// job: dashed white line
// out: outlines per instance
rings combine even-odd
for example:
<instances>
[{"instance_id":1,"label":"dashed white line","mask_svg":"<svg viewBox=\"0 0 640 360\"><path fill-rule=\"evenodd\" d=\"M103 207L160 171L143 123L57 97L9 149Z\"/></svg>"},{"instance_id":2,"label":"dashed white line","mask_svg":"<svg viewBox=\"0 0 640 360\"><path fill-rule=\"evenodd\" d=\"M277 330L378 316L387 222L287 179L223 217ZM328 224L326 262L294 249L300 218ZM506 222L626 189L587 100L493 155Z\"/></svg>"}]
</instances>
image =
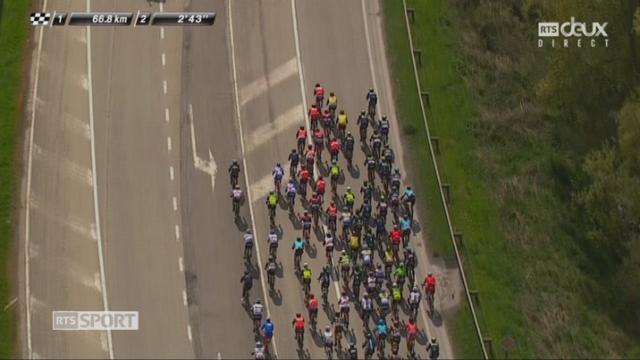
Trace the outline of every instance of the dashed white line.
<instances>
[{"instance_id":1,"label":"dashed white line","mask_svg":"<svg viewBox=\"0 0 640 360\"><path fill-rule=\"evenodd\" d=\"M174 178L174 170L173 166L170 166L169 168L170 178L173 182Z\"/></svg>"},{"instance_id":2,"label":"dashed white line","mask_svg":"<svg viewBox=\"0 0 640 360\"><path fill-rule=\"evenodd\" d=\"M185 290L182 290L182 295L183 303L186 307L187 305L187 295Z\"/></svg>"},{"instance_id":3,"label":"dashed white line","mask_svg":"<svg viewBox=\"0 0 640 360\"><path fill-rule=\"evenodd\" d=\"M191 326L189 325L187 325L187 329L188 337L189 341L192 342L192 333Z\"/></svg>"},{"instance_id":4,"label":"dashed white line","mask_svg":"<svg viewBox=\"0 0 640 360\"><path fill-rule=\"evenodd\" d=\"M176 198L174 195L173 200L173 210L176 211L178 210L177 196Z\"/></svg>"},{"instance_id":5,"label":"dashed white line","mask_svg":"<svg viewBox=\"0 0 640 360\"><path fill-rule=\"evenodd\" d=\"M175 233L176 241L179 241L180 239L180 230L179 225L176 224L175 227Z\"/></svg>"},{"instance_id":6,"label":"dashed white line","mask_svg":"<svg viewBox=\"0 0 640 360\"><path fill-rule=\"evenodd\" d=\"M162 63L163 68L165 65L166 67L166 57L165 53L162 53L161 57Z\"/></svg>"},{"instance_id":7,"label":"dashed white line","mask_svg":"<svg viewBox=\"0 0 640 360\"><path fill-rule=\"evenodd\" d=\"M160 12L163 12L164 10L163 2L159 2L159 8Z\"/></svg>"},{"instance_id":8,"label":"dashed white line","mask_svg":"<svg viewBox=\"0 0 640 360\"><path fill-rule=\"evenodd\" d=\"M169 122L170 119L169 114L169 109L167 108L165 108L165 121L168 122Z\"/></svg>"},{"instance_id":9,"label":"dashed white line","mask_svg":"<svg viewBox=\"0 0 640 360\"><path fill-rule=\"evenodd\" d=\"M167 145L168 151L171 151L172 149L172 141L171 137L167 137Z\"/></svg>"},{"instance_id":10,"label":"dashed white line","mask_svg":"<svg viewBox=\"0 0 640 360\"><path fill-rule=\"evenodd\" d=\"M160 29L160 33L161 39L164 39L165 36L164 27L161 27Z\"/></svg>"},{"instance_id":11,"label":"dashed white line","mask_svg":"<svg viewBox=\"0 0 640 360\"><path fill-rule=\"evenodd\" d=\"M165 80L163 80L163 92L166 96L167 92L167 81Z\"/></svg>"},{"instance_id":12,"label":"dashed white line","mask_svg":"<svg viewBox=\"0 0 640 360\"><path fill-rule=\"evenodd\" d=\"M180 272L184 272L184 265L183 258L181 257L179 257L178 262Z\"/></svg>"}]
</instances>

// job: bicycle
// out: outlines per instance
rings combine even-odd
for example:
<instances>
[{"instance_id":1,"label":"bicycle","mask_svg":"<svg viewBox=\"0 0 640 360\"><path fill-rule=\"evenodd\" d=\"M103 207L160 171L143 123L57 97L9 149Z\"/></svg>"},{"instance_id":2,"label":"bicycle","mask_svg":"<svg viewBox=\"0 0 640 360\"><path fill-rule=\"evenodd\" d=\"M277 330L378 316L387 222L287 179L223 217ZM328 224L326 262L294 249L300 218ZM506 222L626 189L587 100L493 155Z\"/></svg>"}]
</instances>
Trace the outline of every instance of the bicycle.
<instances>
[{"instance_id":1,"label":"bicycle","mask_svg":"<svg viewBox=\"0 0 640 360\"><path fill-rule=\"evenodd\" d=\"M253 318L253 329L255 334L258 335L260 334L260 329L261 315L255 315L254 313Z\"/></svg>"},{"instance_id":2,"label":"bicycle","mask_svg":"<svg viewBox=\"0 0 640 360\"><path fill-rule=\"evenodd\" d=\"M291 193L293 194L287 194L287 203L290 215L291 214L295 213L294 212L295 197L295 193Z\"/></svg>"},{"instance_id":3,"label":"bicycle","mask_svg":"<svg viewBox=\"0 0 640 360\"><path fill-rule=\"evenodd\" d=\"M304 330L297 330L296 328L295 335L295 336L299 351L300 350L302 350L304 341Z\"/></svg>"},{"instance_id":4,"label":"bicycle","mask_svg":"<svg viewBox=\"0 0 640 360\"><path fill-rule=\"evenodd\" d=\"M271 226L274 226L275 224L276 207L274 206L270 206L268 207L269 211L269 215Z\"/></svg>"},{"instance_id":5,"label":"bicycle","mask_svg":"<svg viewBox=\"0 0 640 360\"><path fill-rule=\"evenodd\" d=\"M337 215L329 215L328 222L328 227L331 232L333 233L337 232L336 231Z\"/></svg>"},{"instance_id":6,"label":"bicycle","mask_svg":"<svg viewBox=\"0 0 640 360\"><path fill-rule=\"evenodd\" d=\"M277 252L278 244L277 242L273 242L269 244L269 255L273 257L274 259L277 258Z\"/></svg>"},{"instance_id":7,"label":"bicycle","mask_svg":"<svg viewBox=\"0 0 640 360\"><path fill-rule=\"evenodd\" d=\"M304 152L306 139L302 137L298 137L300 138L297 138L297 149L299 154L303 154Z\"/></svg>"},{"instance_id":8,"label":"bicycle","mask_svg":"<svg viewBox=\"0 0 640 360\"><path fill-rule=\"evenodd\" d=\"M434 308L434 296L432 292L428 291L427 294L426 298L427 298L428 309L429 309L428 311L430 315L434 313L435 309Z\"/></svg>"},{"instance_id":9,"label":"bicycle","mask_svg":"<svg viewBox=\"0 0 640 360\"><path fill-rule=\"evenodd\" d=\"M321 286L321 294L324 305L328 303L328 292L329 284L327 283L322 283Z\"/></svg>"},{"instance_id":10,"label":"bicycle","mask_svg":"<svg viewBox=\"0 0 640 360\"><path fill-rule=\"evenodd\" d=\"M245 245L244 252L244 259L245 263L249 263L251 262L252 252L252 245Z\"/></svg>"},{"instance_id":11,"label":"bicycle","mask_svg":"<svg viewBox=\"0 0 640 360\"><path fill-rule=\"evenodd\" d=\"M337 194L338 176L339 175L333 175L332 173L331 178L331 187L333 194Z\"/></svg>"},{"instance_id":12,"label":"bicycle","mask_svg":"<svg viewBox=\"0 0 640 360\"><path fill-rule=\"evenodd\" d=\"M407 348L407 352L410 356L412 358L416 357L415 356L415 335L411 335L407 334L407 340L406 338Z\"/></svg>"},{"instance_id":13,"label":"bicycle","mask_svg":"<svg viewBox=\"0 0 640 360\"><path fill-rule=\"evenodd\" d=\"M240 199L235 197L232 200L232 205L235 218L239 218L240 204Z\"/></svg>"},{"instance_id":14,"label":"bicycle","mask_svg":"<svg viewBox=\"0 0 640 360\"><path fill-rule=\"evenodd\" d=\"M325 340L324 348L327 359L332 359L333 353L333 344L331 343L327 343Z\"/></svg>"},{"instance_id":15,"label":"bicycle","mask_svg":"<svg viewBox=\"0 0 640 360\"><path fill-rule=\"evenodd\" d=\"M309 280L303 279L303 291L306 299L308 297L310 290L310 278Z\"/></svg>"},{"instance_id":16,"label":"bicycle","mask_svg":"<svg viewBox=\"0 0 640 360\"><path fill-rule=\"evenodd\" d=\"M375 121L376 109L376 105L372 103L369 103L368 108L368 115L369 115L372 122Z\"/></svg>"},{"instance_id":17,"label":"bicycle","mask_svg":"<svg viewBox=\"0 0 640 360\"><path fill-rule=\"evenodd\" d=\"M271 290L273 291L275 287L275 273L273 272L268 272L268 284Z\"/></svg>"},{"instance_id":18,"label":"bicycle","mask_svg":"<svg viewBox=\"0 0 640 360\"><path fill-rule=\"evenodd\" d=\"M302 253L302 251L300 251L296 250L294 254L294 266L296 270L297 273L300 273L300 264Z\"/></svg>"}]
</instances>

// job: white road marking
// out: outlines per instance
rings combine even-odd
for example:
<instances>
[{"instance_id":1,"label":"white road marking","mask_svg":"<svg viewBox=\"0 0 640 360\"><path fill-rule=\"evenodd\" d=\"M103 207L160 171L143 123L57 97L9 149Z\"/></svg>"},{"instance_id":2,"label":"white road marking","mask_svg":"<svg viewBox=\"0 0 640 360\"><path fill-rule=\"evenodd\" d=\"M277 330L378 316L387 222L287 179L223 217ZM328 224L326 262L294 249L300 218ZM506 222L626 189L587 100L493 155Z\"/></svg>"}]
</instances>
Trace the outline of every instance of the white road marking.
<instances>
[{"instance_id":1,"label":"white road marking","mask_svg":"<svg viewBox=\"0 0 640 360\"><path fill-rule=\"evenodd\" d=\"M162 53L161 57L162 63L163 68L165 65L166 67L166 57L165 53Z\"/></svg>"},{"instance_id":2,"label":"white road marking","mask_svg":"<svg viewBox=\"0 0 640 360\"><path fill-rule=\"evenodd\" d=\"M169 110L168 108L165 108L165 121L168 122L170 121Z\"/></svg>"},{"instance_id":3,"label":"white road marking","mask_svg":"<svg viewBox=\"0 0 640 360\"><path fill-rule=\"evenodd\" d=\"M84 90L88 90L88 79L86 75L87 74L80 74L79 77L78 82L80 85Z\"/></svg>"},{"instance_id":4,"label":"white road marking","mask_svg":"<svg viewBox=\"0 0 640 360\"><path fill-rule=\"evenodd\" d=\"M211 186L212 192L214 192L215 186L215 179L217 172L217 164L214 159L210 148L209 149L209 161L202 160L197 154L196 147L196 142L194 126L193 115L193 109L192 104L189 104L189 113L191 133L192 151L193 158L195 168L206 173L210 175L211 179Z\"/></svg>"},{"instance_id":5,"label":"white road marking","mask_svg":"<svg viewBox=\"0 0 640 360\"><path fill-rule=\"evenodd\" d=\"M108 351L108 339L105 332L104 331L100 333L100 341L102 350L106 352Z\"/></svg>"},{"instance_id":6,"label":"white road marking","mask_svg":"<svg viewBox=\"0 0 640 360\"><path fill-rule=\"evenodd\" d=\"M178 210L177 198L174 195L173 197L173 210L176 211Z\"/></svg>"},{"instance_id":7,"label":"white road marking","mask_svg":"<svg viewBox=\"0 0 640 360\"><path fill-rule=\"evenodd\" d=\"M95 134L94 117L93 102L92 79L91 38L91 29L88 25L86 28L87 46L87 68L89 103L89 115L91 134L91 147L92 173L94 176L93 187L94 209L94 213L96 220L96 231L98 239L98 253L101 278L101 282L104 310L109 311L105 271L100 225L100 218L98 200L98 190L96 165L95 142ZM109 358L114 359L111 329L106 332L108 337ZM90 13L90 0L86 0L86 11Z\"/></svg>"},{"instance_id":8,"label":"white road marking","mask_svg":"<svg viewBox=\"0 0 640 360\"><path fill-rule=\"evenodd\" d=\"M184 264L183 259L184 258L180 257L179 258L178 264L179 262L179 268L180 272L184 272Z\"/></svg>"},{"instance_id":9,"label":"white road marking","mask_svg":"<svg viewBox=\"0 0 640 360\"><path fill-rule=\"evenodd\" d=\"M74 132L82 136L88 140L91 138L91 133L89 125L86 121L83 121L72 115L67 113L63 115L64 122L66 127L70 129Z\"/></svg>"},{"instance_id":10,"label":"white road marking","mask_svg":"<svg viewBox=\"0 0 640 360\"><path fill-rule=\"evenodd\" d=\"M227 5L229 29L229 45L231 53L232 73L233 77L234 97L236 119L239 131L240 142L242 155L245 184L246 188L249 189L249 174L246 159L246 155L240 108L238 88L235 48L234 41L233 21L231 7L231 1L227 1ZM267 317L271 317L270 308L270 302L268 301L262 262L259 242L256 242L255 246L262 290L265 301L264 302L267 314ZM257 234L254 215L251 191L247 192L249 210L250 214L252 230L254 234ZM271 341L273 346L273 350L276 358L278 358L276 339L275 336Z\"/></svg>"},{"instance_id":11,"label":"white road marking","mask_svg":"<svg viewBox=\"0 0 640 360\"><path fill-rule=\"evenodd\" d=\"M24 255L25 259L25 300L27 351L28 358L33 358L35 354L33 353L32 346L31 321L31 305L30 282L30 215L31 193L32 169L33 152L36 105L38 101L37 93L39 78L40 63L42 55L43 31L43 27L39 28L38 41L35 65L35 72L32 97L31 102L31 120L29 132L29 141L27 179L26 190L25 225ZM42 11L45 12L47 7L47 0L44 0Z\"/></svg>"},{"instance_id":12,"label":"white road marking","mask_svg":"<svg viewBox=\"0 0 640 360\"><path fill-rule=\"evenodd\" d=\"M180 230L179 225L176 224L175 227L175 233L176 241L179 241L180 239Z\"/></svg>"},{"instance_id":13,"label":"white road marking","mask_svg":"<svg viewBox=\"0 0 640 360\"><path fill-rule=\"evenodd\" d=\"M164 39L165 35L164 27L161 27L160 30L160 35L161 39Z\"/></svg>"},{"instance_id":14,"label":"white road marking","mask_svg":"<svg viewBox=\"0 0 640 360\"><path fill-rule=\"evenodd\" d=\"M192 333L191 326L189 325L187 325L188 340L191 342L192 342Z\"/></svg>"},{"instance_id":15,"label":"white road marking","mask_svg":"<svg viewBox=\"0 0 640 360\"><path fill-rule=\"evenodd\" d=\"M163 80L163 92L166 96L167 92L167 81L165 80Z\"/></svg>"},{"instance_id":16,"label":"white road marking","mask_svg":"<svg viewBox=\"0 0 640 360\"><path fill-rule=\"evenodd\" d=\"M240 91L241 106L243 106L247 103L268 90L268 86L272 87L282 82L292 76L296 74L297 69L296 58L292 58L283 64L272 70L267 76L268 77L263 76L249 84L243 87Z\"/></svg>"},{"instance_id":17,"label":"white road marking","mask_svg":"<svg viewBox=\"0 0 640 360\"><path fill-rule=\"evenodd\" d=\"M14 297L3 309L3 311L7 311L9 309L17 302L18 298L16 297Z\"/></svg>"},{"instance_id":18,"label":"white road marking","mask_svg":"<svg viewBox=\"0 0 640 360\"><path fill-rule=\"evenodd\" d=\"M172 140L170 136L168 137L167 138L167 145L168 151L171 151L172 149Z\"/></svg>"},{"instance_id":19,"label":"white road marking","mask_svg":"<svg viewBox=\"0 0 640 360\"><path fill-rule=\"evenodd\" d=\"M274 190L274 183L273 178L271 174L267 174L256 182L252 183L250 187L251 194L254 201L258 201L267 195L269 191Z\"/></svg>"},{"instance_id":20,"label":"white road marking","mask_svg":"<svg viewBox=\"0 0 640 360\"><path fill-rule=\"evenodd\" d=\"M163 2L159 2L159 6L160 12L163 12L164 10Z\"/></svg>"},{"instance_id":21,"label":"white road marking","mask_svg":"<svg viewBox=\"0 0 640 360\"><path fill-rule=\"evenodd\" d=\"M187 295L185 290L182 290L182 295L183 303L186 307L187 305Z\"/></svg>"},{"instance_id":22,"label":"white road marking","mask_svg":"<svg viewBox=\"0 0 640 360\"><path fill-rule=\"evenodd\" d=\"M248 136L247 143L247 151L250 152L262 145L272 140L278 134L297 125L298 126L304 124L304 113L303 106L299 104L287 110L276 118L273 122L262 125L256 129ZM292 140L294 136L292 131Z\"/></svg>"},{"instance_id":23,"label":"white road marking","mask_svg":"<svg viewBox=\"0 0 640 360\"><path fill-rule=\"evenodd\" d=\"M169 166L170 179L173 181L174 179L174 170L173 166Z\"/></svg>"}]
</instances>

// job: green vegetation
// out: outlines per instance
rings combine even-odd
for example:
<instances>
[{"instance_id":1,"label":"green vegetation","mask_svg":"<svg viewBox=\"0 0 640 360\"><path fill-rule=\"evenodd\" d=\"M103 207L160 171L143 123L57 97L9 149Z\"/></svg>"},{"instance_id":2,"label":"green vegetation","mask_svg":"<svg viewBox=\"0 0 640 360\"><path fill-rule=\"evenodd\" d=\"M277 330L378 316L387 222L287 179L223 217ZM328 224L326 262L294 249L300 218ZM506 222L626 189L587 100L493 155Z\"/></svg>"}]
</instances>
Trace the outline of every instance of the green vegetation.
<instances>
[{"instance_id":1,"label":"green vegetation","mask_svg":"<svg viewBox=\"0 0 640 360\"><path fill-rule=\"evenodd\" d=\"M498 342L506 335L514 337L518 347L509 357L637 357L640 353L640 199L640 91L638 73L640 14L637 1L594 2L525 0L477 1L407 0L407 6L415 9L415 23L411 27L415 47L422 50L421 86L430 93L429 125L433 135L440 137L439 169L444 182L452 184L453 200L450 208L455 228L465 232L464 264L472 286L480 291L480 317L484 335L494 339L494 356L505 357ZM415 92L401 1L384 1L387 44L394 71L396 96L403 126L421 126ZM537 48L537 21L568 21L573 15L578 22L608 22L609 48L600 40L599 47ZM453 336L459 356L478 357L478 343L471 333L468 310L464 308L453 322ZM437 210L439 200L427 197L427 217ZM416 161L428 168L430 163Z\"/></svg>"},{"instance_id":2,"label":"green vegetation","mask_svg":"<svg viewBox=\"0 0 640 360\"><path fill-rule=\"evenodd\" d=\"M0 1L0 66L0 270L0 358L8 358L13 355L14 329L13 321L11 312L2 310L9 301L9 291L7 271L7 259L10 243L13 235L12 222L12 209L15 191L15 176L16 168L14 151L16 147L17 125L20 112L20 93L21 75L25 46L28 34L28 23L24 20L28 18L30 1Z\"/></svg>"}]
</instances>

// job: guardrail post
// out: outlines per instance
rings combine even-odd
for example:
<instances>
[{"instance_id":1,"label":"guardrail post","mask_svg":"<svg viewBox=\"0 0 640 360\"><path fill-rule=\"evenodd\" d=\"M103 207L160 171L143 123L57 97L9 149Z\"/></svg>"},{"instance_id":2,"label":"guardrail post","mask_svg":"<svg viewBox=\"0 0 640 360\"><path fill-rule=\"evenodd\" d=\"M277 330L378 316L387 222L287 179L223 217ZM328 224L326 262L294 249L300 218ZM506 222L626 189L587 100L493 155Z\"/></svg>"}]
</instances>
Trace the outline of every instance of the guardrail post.
<instances>
[{"instance_id":1,"label":"guardrail post","mask_svg":"<svg viewBox=\"0 0 640 360\"><path fill-rule=\"evenodd\" d=\"M460 248L464 248L463 240L463 236L462 232L454 232L454 238L456 242Z\"/></svg>"},{"instance_id":2,"label":"guardrail post","mask_svg":"<svg viewBox=\"0 0 640 360\"><path fill-rule=\"evenodd\" d=\"M485 337L483 340L484 343L490 358L492 359L495 358L492 345L492 338Z\"/></svg>"},{"instance_id":3,"label":"guardrail post","mask_svg":"<svg viewBox=\"0 0 640 360\"><path fill-rule=\"evenodd\" d=\"M442 189L444 193L445 197L446 204L448 205L451 203L450 198L450 184L446 183L443 183L442 185Z\"/></svg>"},{"instance_id":4,"label":"guardrail post","mask_svg":"<svg viewBox=\"0 0 640 360\"><path fill-rule=\"evenodd\" d=\"M439 137L432 136L431 139L432 145L434 149L435 154L438 155L440 154L439 141L440 140Z\"/></svg>"},{"instance_id":5,"label":"guardrail post","mask_svg":"<svg viewBox=\"0 0 640 360\"><path fill-rule=\"evenodd\" d=\"M430 93L426 91L422 91L421 94L421 95L423 98L423 100L426 104L429 109L430 107Z\"/></svg>"},{"instance_id":6,"label":"guardrail post","mask_svg":"<svg viewBox=\"0 0 640 360\"><path fill-rule=\"evenodd\" d=\"M409 18L411 24L415 23L415 9L413 8L406 8L406 11Z\"/></svg>"},{"instance_id":7,"label":"guardrail post","mask_svg":"<svg viewBox=\"0 0 640 360\"><path fill-rule=\"evenodd\" d=\"M414 49L413 52L415 59L416 57L416 62L418 65L418 66L422 67L421 54L421 50L419 49Z\"/></svg>"}]
</instances>

